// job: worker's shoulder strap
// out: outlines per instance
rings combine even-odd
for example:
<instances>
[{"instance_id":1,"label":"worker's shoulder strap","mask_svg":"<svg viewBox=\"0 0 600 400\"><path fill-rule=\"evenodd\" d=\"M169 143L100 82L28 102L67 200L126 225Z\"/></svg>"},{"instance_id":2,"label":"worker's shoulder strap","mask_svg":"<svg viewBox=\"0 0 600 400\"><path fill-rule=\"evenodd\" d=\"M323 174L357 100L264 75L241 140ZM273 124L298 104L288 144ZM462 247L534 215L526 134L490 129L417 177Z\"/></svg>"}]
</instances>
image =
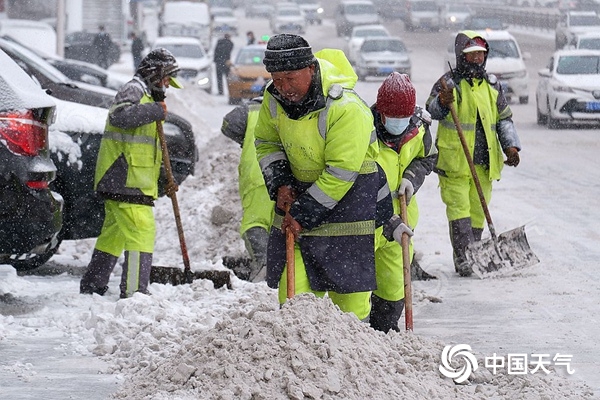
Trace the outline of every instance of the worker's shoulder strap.
<instances>
[{"instance_id":1,"label":"worker's shoulder strap","mask_svg":"<svg viewBox=\"0 0 600 400\"><path fill-rule=\"evenodd\" d=\"M328 113L334 101L340 99L343 95L344 92L348 92L355 93L353 89L347 89L338 84L334 84L330 86L327 97L326 102L325 108L320 111L318 121L318 129L321 136L324 140L326 139L327 127ZM272 118L275 118L277 114L277 103L273 97L270 98L269 107L270 113ZM361 97L357 95L359 98Z\"/></svg>"}]
</instances>

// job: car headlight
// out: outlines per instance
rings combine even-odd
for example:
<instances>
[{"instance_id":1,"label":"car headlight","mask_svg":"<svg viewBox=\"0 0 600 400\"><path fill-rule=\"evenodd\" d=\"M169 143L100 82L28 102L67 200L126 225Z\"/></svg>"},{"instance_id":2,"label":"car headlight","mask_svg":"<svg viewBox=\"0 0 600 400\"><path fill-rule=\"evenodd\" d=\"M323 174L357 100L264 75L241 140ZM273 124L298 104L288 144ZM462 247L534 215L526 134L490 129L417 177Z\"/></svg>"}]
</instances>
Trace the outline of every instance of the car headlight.
<instances>
[{"instance_id":1,"label":"car headlight","mask_svg":"<svg viewBox=\"0 0 600 400\"><path fill-rule=\"evenodd\" d=\"M322 8L318 8L317 11L318 14L322 14L324 11L324 9Z\"/></svg>"}]
</instances>

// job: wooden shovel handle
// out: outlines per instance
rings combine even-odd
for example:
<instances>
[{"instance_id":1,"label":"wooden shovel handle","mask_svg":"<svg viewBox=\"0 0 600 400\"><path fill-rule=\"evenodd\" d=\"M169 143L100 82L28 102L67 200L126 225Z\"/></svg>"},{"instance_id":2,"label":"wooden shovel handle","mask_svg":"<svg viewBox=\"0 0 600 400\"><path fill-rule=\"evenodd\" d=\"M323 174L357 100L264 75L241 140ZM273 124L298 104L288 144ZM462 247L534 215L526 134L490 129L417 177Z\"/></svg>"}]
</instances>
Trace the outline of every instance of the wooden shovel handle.
<instances>
[{"instance_id":1,"label":"wooden shovel handle","mask_svg":"<svg viewBox=\"0 0 600 400\"><path fill-rule=\"evenodd\" d=\"M287 298L290 299L295 295L295 240L294 235L291 229L286 229L285 236L286 234L286 262L287 266L286 271L287 271L286 276ZM289 213L290 205L286 205L286 215Z\"/></svg>"},{"instance_id":2,"label":"wooden shovel handle","mask_svg":"<svg viewBox=\"0 0 600 400\"><path fill-rule=\"evenodd\" d=\"M409 243L410 239L407 233L403 233L402 236L401 241L403 264L404 287L405 315L405 329L408 331L413 331L413 318L412 295L411 270L410 253ZM407 214L408 216L407 210L406 197L404 193L399 195L400 203L400 214L403 221L406 225L408 219Z\"/></svg>"},{"instance_id":3,"label":"wooden shovel handle","mask_svg":"<svg viewBox=\"0 0 600 400\"><path fill-rule=\"evenodd\" d=\"M475 169L474 162L462 130L462 127L459 120L458 115L453 103L451 103L449 107L453 121L460 139L461 144L474 182L476 187L482 208L485 215L492 238L496 241L496 235L495 230L483 192L478 176ZM444 90L448 88L446 81L442 77L441 84Z\"/></svg>"},{"instance_id":4,"label":"wooden shovel handle","mask_svg":"<svg viewBox=\"0 0 600 400\"><path fill-rule=\"evenodd\" d=\"M191 267L186 244L181 220L180 211L177 200L176 193L172 193L169 197L171 199L175 217L184 266L186 271L190 271ZM167 180L169 184L174 185L175 183L173 176L170 160L163 128L162 121L157 121L156 124L162 152L164 166Z\"/></svg>"}]
</instances>

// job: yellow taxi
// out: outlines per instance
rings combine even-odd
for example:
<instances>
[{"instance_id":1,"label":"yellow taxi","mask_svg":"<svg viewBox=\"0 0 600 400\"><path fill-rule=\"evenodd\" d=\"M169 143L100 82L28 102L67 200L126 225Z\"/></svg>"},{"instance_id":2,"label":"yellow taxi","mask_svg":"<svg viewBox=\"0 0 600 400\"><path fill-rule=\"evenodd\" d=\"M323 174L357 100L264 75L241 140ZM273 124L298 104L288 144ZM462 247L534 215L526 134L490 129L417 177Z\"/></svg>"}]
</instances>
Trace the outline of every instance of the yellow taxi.
<instances>
[{"instance_id":1,"label":"yellow taxi","mask_svg":"<svg viewBox=\"0 0 600 400\"><path fill-rule=\"evenodd\" d=\"M230 70L227 77L227 81L229 96L229 104L240 104L245 99L250 99L259 95L261 90L264 85L272 76L267 72L263 62L264 54L266 47L266 42L257 44L247 45L239 50L234 61L230 66Z\"/></svg>"}]
</instances>

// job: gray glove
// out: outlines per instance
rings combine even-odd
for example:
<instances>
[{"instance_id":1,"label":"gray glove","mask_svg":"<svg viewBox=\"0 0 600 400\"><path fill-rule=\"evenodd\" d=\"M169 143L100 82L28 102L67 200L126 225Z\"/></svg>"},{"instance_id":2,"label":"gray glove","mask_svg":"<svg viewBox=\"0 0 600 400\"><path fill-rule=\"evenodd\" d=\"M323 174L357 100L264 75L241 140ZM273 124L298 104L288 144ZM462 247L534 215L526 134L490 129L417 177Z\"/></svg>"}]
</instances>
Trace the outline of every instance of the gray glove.
<instances>
[{"instance_id":1,"label":"gray glove","mask_svg":"<svg viewBox=\"0 0 600 400\"><path fill-rule=\"evenodd\" d=\"M414 233L406 224L402 223L400 223L393 232L393 237L396 242L400 244L402 244L402 236L405 232L409 237L413 237Z\"/></svg>"},{"instance_id":2,"label":"gray glove","mask_svg":"<svg viewBox=\"0 0 600 400\"><path fill-rule=\"evenodd\" d=\"M383 228L383 234L385 238L389 241L396 241L401 244L402 234L405 233L411 238L414 234L414 233L402 220L399 215L395 214L388 220L384 223Z\"/></svg>"},{"instance_id":3,"label":"gray glove","mask_svg":"<svg viewBox=\"0 0 600 400\"><path fill-rule=\"evenodd\" d=\"M402 178L400 186L398 190L398 196L406 195L406 204L409 204L412 197L414 193L414 189L413 185L411 181L405 178Z\"/></svg>"}]
</instances>

